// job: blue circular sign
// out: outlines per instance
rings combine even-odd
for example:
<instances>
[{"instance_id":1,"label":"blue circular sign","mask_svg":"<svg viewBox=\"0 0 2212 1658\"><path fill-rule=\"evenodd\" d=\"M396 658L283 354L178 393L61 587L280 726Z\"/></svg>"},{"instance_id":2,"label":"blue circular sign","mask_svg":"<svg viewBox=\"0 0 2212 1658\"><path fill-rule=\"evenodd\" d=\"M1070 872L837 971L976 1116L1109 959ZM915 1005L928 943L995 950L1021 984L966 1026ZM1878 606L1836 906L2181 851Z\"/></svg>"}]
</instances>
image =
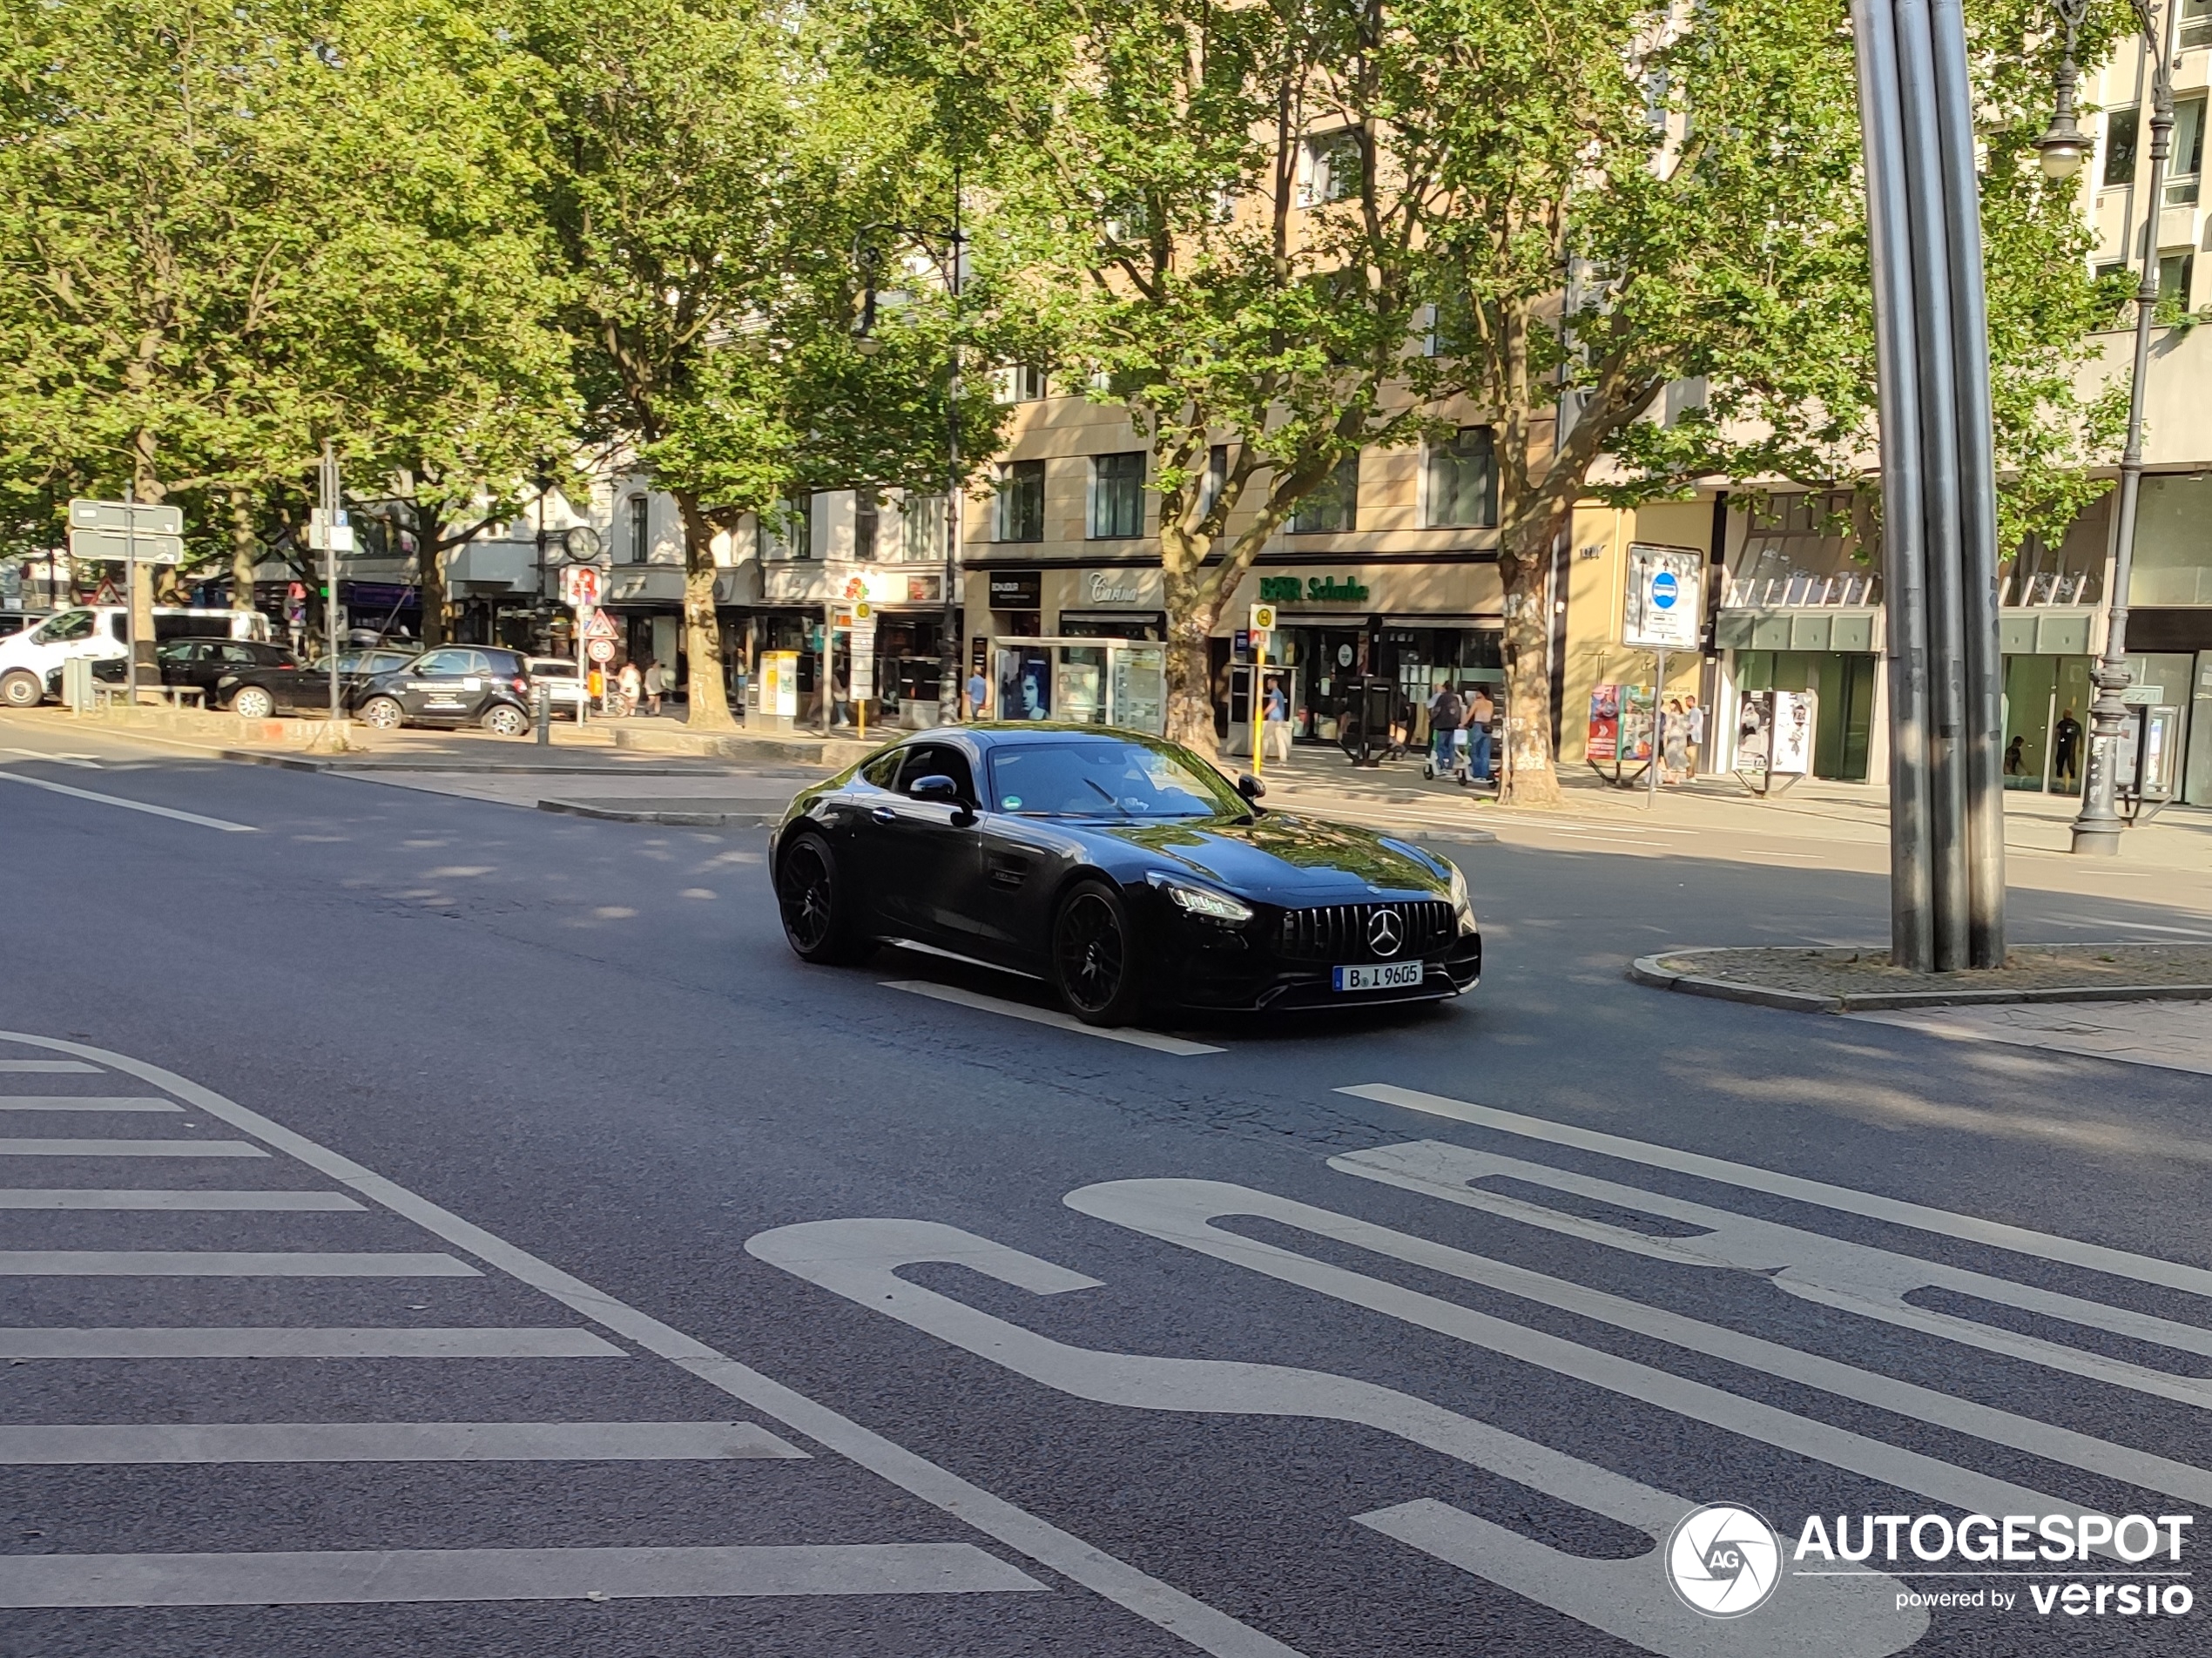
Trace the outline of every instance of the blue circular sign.
<instances>
[{"instance_id":1,"label":"blue circular sign","mask_svg":"<svg viewBox=\"0 0 2212 1658\"><path fill-rule=\"evenodd\" d=\"M1650 585L1651 603L1658 609L1663 610L1673 608L1680 595L1679 581L1672 572L1662 570L1653 576Z\"/></svg>"}]
</instances>

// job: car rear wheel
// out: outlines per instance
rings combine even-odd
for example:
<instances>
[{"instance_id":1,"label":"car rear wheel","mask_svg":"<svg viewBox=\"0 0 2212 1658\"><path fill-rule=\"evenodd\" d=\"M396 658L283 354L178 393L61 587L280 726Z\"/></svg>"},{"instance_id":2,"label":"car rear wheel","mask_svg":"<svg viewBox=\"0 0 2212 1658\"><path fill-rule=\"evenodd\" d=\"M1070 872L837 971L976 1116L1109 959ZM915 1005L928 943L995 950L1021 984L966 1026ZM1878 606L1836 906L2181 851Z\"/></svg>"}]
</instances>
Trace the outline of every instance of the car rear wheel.
<instances>
[{"instance_id":1,"label":"car rear wheel","mask_svg":"<svg viewBox=\"0 0 2212 1658\"><path fill-rule=\"evenodd\" d=\"M779 861L776 883L779 910L787 940L797 954L810 963L830 965L850 963L865 958L873 946L855 934L851 896L831 847L817 834L803 834L793 839Z\"/></svg>"},{"instance_id":2,"label":"car rear wheel","mask_svg":"<svg viewBox=\"0 0 2212 1658\"><path fill-rule=\"evenodd\" d=\"M530 726L529 718L523 711L510 704L500 704L496 705L482 717L481 724L485 730L502 736L514 737L526 733Z\"/></svg>"},{"instance_id":3,"label":"car rear wheel","mask_svg":"<svg viewBox=\"0 0 2212 1658\"><path fill-rule=\"evenodd\" d=\"M1136 1016L1140 1002L1134 933L1126 907L1116 891L1102 882L1084 881L1073 887L1062 899L1055 918L1052 955L1055 986L1066 1008L1082 1022L1108 1027L1124 1025Z\"/></svg>"},{"instance_id":4,"label":"car rear wheel","mask_svg":"<svg viewBox=\"0 0 2212 1658\"><path fill-rule=\"evenodd\" d=\"M37 706L44 700L44 687L37 676L27 671L15 671L0 678L0 703L10 708L27 708Z\"/></svg>"},{"instance_id":5,"label":"car rear wheel","mask_svg":"<svg viewBox=\"0 0 2212 1658\"><path fill-rule=\"evenodd\" d=\"M376 697L369 699L361 709L360 717L365 725L374 729L388 731L399 729L404 723L404 711L396 700L388 697Z\"/></svg>"},{"instance_id":6,"label":"car rear wheel","mask_svg":"<svg viewBox=\"0 0 2212 1658\"><path fill-rule=\"evenodd\" d=\"M254 720L266 719L273 716L275 709L273 695L265 688L248 684L234 693L231 704L232 711L246 719Z\"/></svg>"}]
</instances>

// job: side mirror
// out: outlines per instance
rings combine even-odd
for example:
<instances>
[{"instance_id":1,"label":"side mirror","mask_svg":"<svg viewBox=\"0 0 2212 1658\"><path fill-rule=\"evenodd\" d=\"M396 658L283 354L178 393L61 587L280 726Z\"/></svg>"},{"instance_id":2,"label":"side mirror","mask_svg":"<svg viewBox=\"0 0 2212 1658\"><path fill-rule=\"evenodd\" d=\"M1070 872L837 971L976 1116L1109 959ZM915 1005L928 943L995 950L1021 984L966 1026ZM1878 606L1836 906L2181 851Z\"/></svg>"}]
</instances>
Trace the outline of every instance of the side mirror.
<instances>
[{"instance_id":1,"label":"side mirror","mask_svg":"<svg viewBox=\"0 0 2212 1658\"><path fill-rule=\"evenodd\" d=\"M1249 801L1255 801L1264 797L1266 792L1264 783L1258 778L1250 773L1240 773L1237 780L1237 788L1239 794Z\"/></svg>"},{"instance_id":2,"label":"side mirror","mask_svg":"<svg viewBox=\"0 0 2212 1658\"><path fill-rule=\"evenodd\" d=\"M954 778L948 775L932 774L918 778L908 789L910 799L954 805L961 805L959 787Z\"/></svg>"}]
</instances>

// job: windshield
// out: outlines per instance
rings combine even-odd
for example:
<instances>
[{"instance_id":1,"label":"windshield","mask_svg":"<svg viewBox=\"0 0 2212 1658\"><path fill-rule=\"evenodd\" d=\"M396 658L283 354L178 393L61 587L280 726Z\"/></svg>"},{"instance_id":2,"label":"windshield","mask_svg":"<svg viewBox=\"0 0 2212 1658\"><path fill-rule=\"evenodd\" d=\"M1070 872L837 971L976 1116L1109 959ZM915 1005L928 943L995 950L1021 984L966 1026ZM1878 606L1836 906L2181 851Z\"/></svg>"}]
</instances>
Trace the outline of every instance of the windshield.
<instances>
[{"instance_id":1,"label":"windshield","mask_svg":"<svg viewBox=\"0 0 2212 1658\"><path fill-rule=\"evenodd\" d=\"M995 808L1022 816L1089 818L1103 816L1151 819L1248 813L1249 808L1213 769L1176 745L1103 738L1072 738L1065 743L1022 743L993 750L989 761Z\"/></svg>"}]
</instances>

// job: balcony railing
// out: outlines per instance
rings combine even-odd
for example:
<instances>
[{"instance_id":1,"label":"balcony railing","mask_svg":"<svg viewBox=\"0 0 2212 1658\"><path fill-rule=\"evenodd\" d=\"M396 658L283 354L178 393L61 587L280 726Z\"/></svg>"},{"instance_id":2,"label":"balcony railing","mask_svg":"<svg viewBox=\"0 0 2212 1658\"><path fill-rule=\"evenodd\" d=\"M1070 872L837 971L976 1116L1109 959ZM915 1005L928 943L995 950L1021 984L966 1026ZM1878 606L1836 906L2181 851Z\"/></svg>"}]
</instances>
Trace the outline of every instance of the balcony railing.
<instances>
[{"instance_id":1,"label":"balcony railing","mask_svg":"<svg viewBox=\"0 0 2212 1658\"><path fill-rule=\"evenodd\" d=\"M1872 571L1853 571L1824 576L1801 574L1744 577L1730 574L1726 579L1722 603L1725 609L1862 608L1879 603L1879 577Z\"/></svg>"}]
</instances>

